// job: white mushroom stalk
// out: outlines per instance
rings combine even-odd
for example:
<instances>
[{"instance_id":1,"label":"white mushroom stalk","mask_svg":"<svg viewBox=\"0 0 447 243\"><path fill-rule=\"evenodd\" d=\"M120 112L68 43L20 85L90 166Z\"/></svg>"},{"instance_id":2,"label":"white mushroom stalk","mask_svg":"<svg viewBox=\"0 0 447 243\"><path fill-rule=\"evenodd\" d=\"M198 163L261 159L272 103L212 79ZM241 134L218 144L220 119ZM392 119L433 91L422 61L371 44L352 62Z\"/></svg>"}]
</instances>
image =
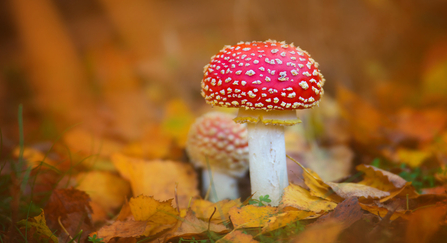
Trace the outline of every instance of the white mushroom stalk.
<instances>
[{"instance_id":1,"label":"white mushroom stalk","mask_svg":"<svg viewBox=\"0 0 447 243\"><path fill-rule=\"evenodd\" d=\"M271 202L270 204L277 206L281 199L284 190L288 185L288 179L284 130L284 125L293 125L300 122L296 115L296 111L274 111L270 112L251 110L246 110L241 108L235 121L239 123L247 123L249 150L249 160L251 189L254 194L253 198L257 199L261 196L269 195Z\"/></svg>"},{"instance_id":2,"label":"white mushroom stalk","mask_svg":"<svg viewBox=\"0 0 447 243\"><path fill-rule=\"evenodd\" d=\"M235 199L240 197L238 186L238 178L227 173L224 173L218 170L211 169L211 171L207 169L203 169L202 174L202 191L207 193L209 195L208 199L212 202L217 202L223 199Z\"/></svg>"}]
</instances>

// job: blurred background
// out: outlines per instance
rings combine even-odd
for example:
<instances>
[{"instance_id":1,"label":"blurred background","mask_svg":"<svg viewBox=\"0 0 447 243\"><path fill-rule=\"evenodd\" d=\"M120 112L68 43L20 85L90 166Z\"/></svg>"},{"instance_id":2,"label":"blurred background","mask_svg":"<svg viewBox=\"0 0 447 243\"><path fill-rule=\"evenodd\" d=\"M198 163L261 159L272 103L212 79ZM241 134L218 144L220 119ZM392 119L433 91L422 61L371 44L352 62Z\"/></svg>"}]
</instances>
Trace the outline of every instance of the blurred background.
<instances>
[{"instance_id":1,"label":"blurred background","mask_svg":"<svg viewBox=\"0 0 447 243\"><path fill-rule=\"evenodd\" d=\"M204 64L225 45L245 41L273 39L295 44L308 51L320 64L320 68L327 81L325 87L326 93L320 108L299 112L304 125L291 128L288 137L288 150L306 163L308 161L330 159L329 164L337 164L333 160L348 164L340 175L328 175L328 179L338 179L349 174L352 160L357 163L369 163L378 157L396 161L411 160L418 166L427 158L437 158L436 162L443 161L447 135L445 131L447 98L447 1L397 0L331 0L273 1L259 0L198 1L102 0L89 1L25 0L0 1L0 124L5 149L12 149L18 145L18 106L23 105L25 144L39 144L63 136L65 144L71 149L89 154L101 153L106 157L117 151L145 159L184 159L183 151L189 127L196 117L211 110L200 95L200 83ZM93 140L101 144L94 149ZM326 147L326 152L318 151L320 147ZM404 153L398 153L400 148L405 148Z\"/></svg>"}]
</instances>

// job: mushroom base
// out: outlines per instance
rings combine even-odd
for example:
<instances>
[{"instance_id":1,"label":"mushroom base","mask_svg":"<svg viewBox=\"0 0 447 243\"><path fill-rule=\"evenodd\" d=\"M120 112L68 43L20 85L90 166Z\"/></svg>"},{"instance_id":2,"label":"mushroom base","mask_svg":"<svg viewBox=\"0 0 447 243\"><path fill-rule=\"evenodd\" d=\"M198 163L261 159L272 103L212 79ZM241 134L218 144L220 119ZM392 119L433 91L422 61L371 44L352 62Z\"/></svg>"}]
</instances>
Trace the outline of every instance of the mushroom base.
<instances>
[{"instance_id":1,"label":"mushroom base","mask_svg":"<svg viewBox=\"0 0 447 243\"><path fill-rule=\"evenodd\" d=\"M272 206L278 206L284 191L284 188L288 186L288 181L284 132L284 126L267 126L260 122L256 123L247 123L249 146L249 166L251 186L251 192L254 193L254 198L257 199L261 196L269 195Z\"/></svg>"},{"instance_id":2,"label":"mushroom base","mask_svg":"<svg viewBox=\"0 0 447 243\"><path fill-rule=\"evenodd\" d=\"M233 120L237 123L256 123L260 122L266 125L268 125L291 126L301 122L301 120L297 118L295 110L268 111L260 110L247 110L243 108L240 108L237 117Z\"/></svg>"}]
</instances>

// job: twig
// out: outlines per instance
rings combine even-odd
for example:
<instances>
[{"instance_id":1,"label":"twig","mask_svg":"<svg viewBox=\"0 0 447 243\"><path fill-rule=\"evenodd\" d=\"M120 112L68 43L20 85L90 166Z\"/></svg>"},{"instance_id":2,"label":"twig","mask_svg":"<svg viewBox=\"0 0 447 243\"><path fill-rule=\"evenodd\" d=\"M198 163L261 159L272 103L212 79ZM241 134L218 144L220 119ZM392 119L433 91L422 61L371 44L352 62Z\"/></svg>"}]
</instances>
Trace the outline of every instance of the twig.
<instances>
[{"instance_id":1,"label":"twig","mask_svg":"<svg viewBox=\"0 0 447 243\"><path fill-rule=\"evenodd\" d=\"M60 220L61 217L59 215L58 220L59 224L63 230L69 237L74 243L77 243L71 236L68 231L67 231L63 225Z\"/></svg>"}]
</instances>

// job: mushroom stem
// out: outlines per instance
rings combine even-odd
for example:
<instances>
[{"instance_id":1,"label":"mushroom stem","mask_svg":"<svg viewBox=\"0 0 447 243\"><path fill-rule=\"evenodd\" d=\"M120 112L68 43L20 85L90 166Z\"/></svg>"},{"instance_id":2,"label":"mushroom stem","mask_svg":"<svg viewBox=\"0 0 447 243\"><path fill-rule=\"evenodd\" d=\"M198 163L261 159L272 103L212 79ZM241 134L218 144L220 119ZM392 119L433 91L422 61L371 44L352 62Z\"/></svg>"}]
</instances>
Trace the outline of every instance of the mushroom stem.
<instances>
[{"instance_id":1,"label":"mushroom stem","mask_svg":"<svg viewBox=\"0 0 447 243\"><path fill-rule=\"evenodd\" d=\"M251 190L254 194L253 198L257 199L261 196L269 195L272 206L278 206L282 196L284 188L288 186L288 180L286 160L286 152L285 147L284 130L284 126L265 125L261 122L247 124L249 149L249 162L251 186Z\"/></svg>"},{"instance_id":2,"label":"mushroom stem","mask_svg":"<svg viewBox=\"0 0 447 243\"><path fill-rule=\"evenodd\" d=\"M212 181L210 175L210 170L204 169L202 173L203 185L203 191L206 192L210 189L209 197L209 201L213 202L217 202L223 199L235 199L239 198L239 194L237 178L232 176L227 173L223 173L218 171L212 171Z\"/></svg>"}]
</instances>

